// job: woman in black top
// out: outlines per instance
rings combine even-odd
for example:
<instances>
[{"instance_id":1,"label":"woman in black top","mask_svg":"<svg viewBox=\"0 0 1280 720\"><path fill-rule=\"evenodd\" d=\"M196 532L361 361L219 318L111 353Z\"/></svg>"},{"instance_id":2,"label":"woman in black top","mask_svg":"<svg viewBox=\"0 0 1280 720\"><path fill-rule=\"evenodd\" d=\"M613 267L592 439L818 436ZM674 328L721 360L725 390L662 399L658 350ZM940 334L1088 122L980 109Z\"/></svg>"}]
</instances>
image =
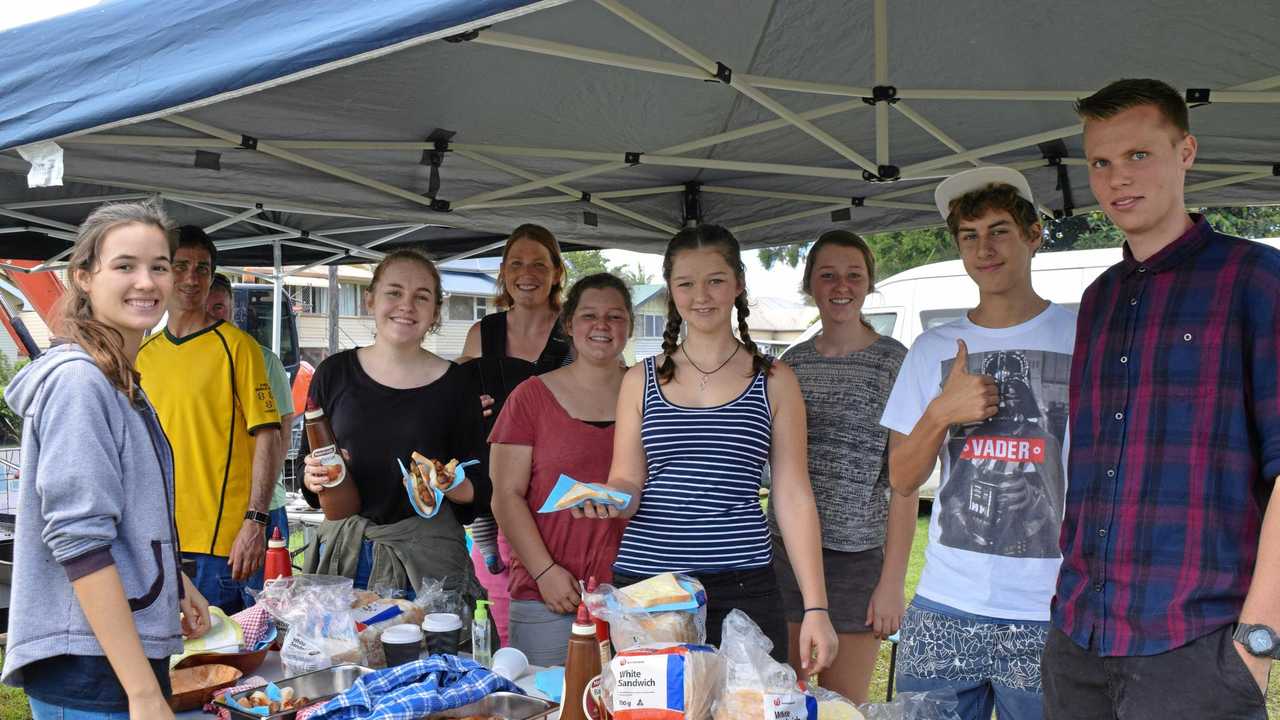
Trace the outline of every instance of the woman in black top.
<instances>
[{"instance_id":1,"label":"woman in black top","mask_svg":"<svg viewBox=\"0 0 1280 720\"><path fill-rule=\"evenodd\" d=\"M487 316L470 327L460 362L467 362L484 408L484 431L488 435L508 395L525 379L562 367L570 362L571 344L559 320L566 269L558 244L551 232L538 225L524 224L514 230L505 244L498 279L500 293L496 304L505 310ZM507 640L508 574L503 556L510 557L510 549L499 542L497 525L491 514L483 513L470 527L475 546L473 557L477 576L486 588L493 603L493 616L504 644Z\"/></svg>"},{"instance_id":2,"label":"woman in black top","mask_svg":"<svg viewBox=\"0 0 1280 720\"><path fill-rule=\"evenodd\" d=\"M466 371L420 347L424 336L438 326L440 318L440 277L433 263L417 251L397 251L387 256L377 267L365 302L375 321L376 335L373 345L336 354L322 362L312 381L308 405L322 407L331 424L338 445L348 457L349 478L355 482L361 501L361 513L348 519L323 523L318 533L318 547L308 558L307 571L355 577L357 587L413 587L424 577L469 576L463 525L474 519L475 508L488 508L491 486L487 476L487 449L481 431L480 412ZM481 464L467 468L467 481L448 493L437 515L429 519L417 516L409 500L398 461L408 463L413 450L440 461L479 459ZM327 479L323 466L308 453L305 481L307 499L314 507Z\"/></svg>"}]
</instances>

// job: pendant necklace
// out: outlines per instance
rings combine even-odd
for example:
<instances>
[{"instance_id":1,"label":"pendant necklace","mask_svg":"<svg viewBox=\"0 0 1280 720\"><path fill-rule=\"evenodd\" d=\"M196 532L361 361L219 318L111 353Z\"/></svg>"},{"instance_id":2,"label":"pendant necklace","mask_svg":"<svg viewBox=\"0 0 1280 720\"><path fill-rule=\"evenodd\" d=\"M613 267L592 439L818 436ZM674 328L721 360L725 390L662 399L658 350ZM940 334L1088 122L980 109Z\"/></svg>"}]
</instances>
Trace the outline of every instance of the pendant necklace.
<instances>
[{"instance_id":1,"label":"pendant necklace","mask_svg":"<svg viewBox=\"0 0 1280 720\"><path fill-rule=\"evenodd\" d=\"M729 356L726 360L713 370L708 372L699 367L691 358L688 354L684 344L681 345L681 352L685 355L686 359L701 375L699 385L699 392L705 391L710 380L710 376L722 369L734 358L743 345L736 343L734 351Z\"/></svg>"}]
</instances>

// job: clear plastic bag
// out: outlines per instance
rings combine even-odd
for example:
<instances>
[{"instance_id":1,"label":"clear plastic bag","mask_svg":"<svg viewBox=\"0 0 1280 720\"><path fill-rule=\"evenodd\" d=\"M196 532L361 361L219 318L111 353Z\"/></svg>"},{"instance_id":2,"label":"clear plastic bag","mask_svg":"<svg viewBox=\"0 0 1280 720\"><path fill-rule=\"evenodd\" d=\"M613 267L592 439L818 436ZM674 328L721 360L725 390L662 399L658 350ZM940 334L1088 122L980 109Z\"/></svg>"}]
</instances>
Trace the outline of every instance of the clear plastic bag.
<instances>
[{"instance_id":1,"label":"clear plastic bag","mask_svg":"<svg viewBox=\"0 0 1280 720\"><path fill-rule=\"evenodd\" d=\"M959 702L954 691L942 689L925 692L904 692L896 694L889 703L871 703L859 707L865 720L960 720L957 710Z\"/></svg>"},{"instance_id":2,"label":"clear plastic bag","mask_svg":"<svg viewBox=\"0 0 1280 720\"><path fill-rule=\"evenodd\" d=\"M289 625L281 649L281 660L287 675L296 675L346 663L362 664L364 659L352 614L353 580L345 577L326 575L300 575L267 582L257 599L276 620Z\"/></svg>"},{"instance_id":3,"label":"clear plastic bag","mask_svg":"<svg viewBox=\"0 0 1280 720\"><path fill-rule=\"evenodd\" d=\"M687 575L675 575L676 582L692 596L692 601L672 604L660 604L647 607L628 593L628 588L617 588L608 584L600 585L595 592L585 594L584 599L592 616L608 622L613 645L619 651L642 645L658 643L703 644L706 640L706 593L700 582Z\"/></svg>"},{"instance_id":4,"label":"clear plastic bag","mask_svg":"<svg viewBox=\"0 0 1280 720\"><path fill-rule=\"evenodd\" d=\"M788 665L775 661L770 654L773 644L754 622L744 612L734 609L723 620L720 653L725 665L725 681L715 709L715 720L816 720L818 707L815 697L799 688L794 670Z\"/></svg>"}]
</instances>

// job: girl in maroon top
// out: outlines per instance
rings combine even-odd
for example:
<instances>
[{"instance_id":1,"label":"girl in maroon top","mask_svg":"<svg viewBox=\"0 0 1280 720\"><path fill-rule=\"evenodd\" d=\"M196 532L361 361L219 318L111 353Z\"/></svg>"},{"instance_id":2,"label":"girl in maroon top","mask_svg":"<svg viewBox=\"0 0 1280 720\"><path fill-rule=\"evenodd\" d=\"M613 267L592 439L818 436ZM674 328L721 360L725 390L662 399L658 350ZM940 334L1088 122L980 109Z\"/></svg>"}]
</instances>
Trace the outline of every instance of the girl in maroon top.
<instances>
[{"instance_id":1,"label":"girl in maroon top","mask_svg":"<svg viewBox=\"0 0 1280 720\"><path fill-rule=\"evenodd\" d=\"M511 567L509 644L523 651L534 665L563 665L574 615L581 593L579 582L594 577L602 583L611 579L610 569L621 538L622 522L576 523L569 512L537 514L562 472L583 482L604 482L608 479L613 443L613 424L618 393L626 369L619 359L632 330L633 318L629 293L622 280L602 272L580 280L570 291L562 315L574 346L574 361L568 366L524 381L508 398L491 435L491 472L494 483L492 510L517 559Z\"/></svg>"}]
</instances>

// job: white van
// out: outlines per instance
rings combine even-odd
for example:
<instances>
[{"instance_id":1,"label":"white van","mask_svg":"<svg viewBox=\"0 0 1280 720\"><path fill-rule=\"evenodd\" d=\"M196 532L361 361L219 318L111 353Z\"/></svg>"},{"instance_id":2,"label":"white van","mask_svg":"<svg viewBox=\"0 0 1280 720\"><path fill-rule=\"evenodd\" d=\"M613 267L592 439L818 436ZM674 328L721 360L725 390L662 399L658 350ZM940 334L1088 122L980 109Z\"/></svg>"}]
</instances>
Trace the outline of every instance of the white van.
<instances>
[{"instance_id":1,"label":"white van","mask_svg":"<svg viewBox=\"0 0 1280 720\"><path fill-rule=\"evenodd\" d=\"M978 288L966 273L960 260L949 260L916 267L879 281L876 292L866 298L863 315L880 334L893 337L908 347L924 331L959 318L978 303ZM1077 309L1084 291L1102 272L1122 259L1121 248L1038 253L1032 262L1032 285L1040 296L1073 310ZM933 474L921 489L921 497L932 498L939 483L939 469L936 465ZM815 322L795 343L808 339L820 330L820 322ZM1280 238L1256 240L1280 250Z\"/></svg>"}]
</instances>

